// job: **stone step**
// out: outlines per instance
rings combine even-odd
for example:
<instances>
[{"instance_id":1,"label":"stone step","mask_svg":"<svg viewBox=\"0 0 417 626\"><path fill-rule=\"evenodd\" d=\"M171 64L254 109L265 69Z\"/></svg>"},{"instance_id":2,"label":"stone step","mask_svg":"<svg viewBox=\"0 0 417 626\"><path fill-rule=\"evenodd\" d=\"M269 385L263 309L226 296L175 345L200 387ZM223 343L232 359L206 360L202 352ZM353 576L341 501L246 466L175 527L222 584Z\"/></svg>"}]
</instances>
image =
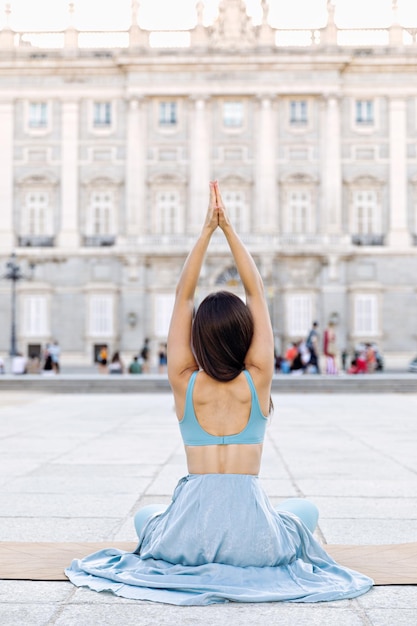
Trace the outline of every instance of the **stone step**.
<instances>
[{"instance_id":1,"label":"stone step","mask_svg":"<svg viewBox=\"0 0 417 626\"><path fill-rule=\"evenodd\" d=\"M44 376L28 375L18 376L2 375L0 379L0 391L32 392L53 393L112 393L167 393L171 391L166 375L113 376L109 375L72 375ZM417 393L417 374L389 374L379 373L372 375L349 376L345 375L334 376L314 375L293 376L289 375L278 375L273 377L272 390L273 394L288 393Z\"/></svg>"}]
</instances>

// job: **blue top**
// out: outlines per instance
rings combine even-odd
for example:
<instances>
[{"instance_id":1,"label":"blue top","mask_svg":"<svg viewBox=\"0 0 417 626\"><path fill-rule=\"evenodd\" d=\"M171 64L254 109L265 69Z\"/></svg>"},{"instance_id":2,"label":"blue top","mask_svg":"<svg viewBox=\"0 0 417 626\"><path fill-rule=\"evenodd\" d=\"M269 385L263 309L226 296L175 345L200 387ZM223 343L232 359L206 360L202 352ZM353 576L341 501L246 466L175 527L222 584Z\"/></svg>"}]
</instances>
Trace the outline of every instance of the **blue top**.
<instances>
[{"instance_id":1,"label":"blue top","mask_svg":"<svg viewBox=\"0 0 417 626\"><path fill-rule=\"evenodd\" d=\"M193 392L195 381L198 371L193 372L190 378L187 388L184 414L183 418L179 422L182 438L185 445L192 446L197 446L229 444L257 444L263 442L268 418L264 416L261 410L256 390L251 375L247 370L243 370L249 385L251 392L251 409L249 419L246 426L241 432L232 435L218 436L213 435L204 430L199 423L196 417L193 404Z\"/></svg>"}]
</instances>

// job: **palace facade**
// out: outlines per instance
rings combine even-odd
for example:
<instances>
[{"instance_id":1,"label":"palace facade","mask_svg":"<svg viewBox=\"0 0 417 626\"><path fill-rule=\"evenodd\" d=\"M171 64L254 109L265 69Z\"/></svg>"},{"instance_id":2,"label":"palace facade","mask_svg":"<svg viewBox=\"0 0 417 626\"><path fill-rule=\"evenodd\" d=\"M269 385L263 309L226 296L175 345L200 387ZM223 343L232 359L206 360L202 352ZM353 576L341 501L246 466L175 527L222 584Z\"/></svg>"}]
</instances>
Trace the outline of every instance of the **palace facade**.
<instances>
[{"instance_id":1,"label":"palace facade","mask_svg":"<svg viewBox=\"0 0 417 626\"><path fill-rule=\"evenodd\" d=\"M191 245L203 222L208 200L208 180L219 179L234 224L251 251L264 278L278 353L290 341L305 337L314 319L322 331L330 318L336 324L339 349L351 349L360 342L376 342L389 365L404 366L417 349L417 31L397 24L394 1L392 25L386 29L349 31L336 28L333 3L328 3L328 23L320 29L288 31L270 27L267 1L262 0L263 22L256 27L247 15L244 0L221 0L217 19L209 27L203 24L203 2L196 3L196 25L191 31L159 33L142 30L138 2L132 1L132 24L128 32L84 33L71 26L58 33L18 33L6 24L0 34L0 268L14 250L25 278L17 282L17 337L19 350L27 355L52 340L59 340L66 363L92 363L100 344L129 356L139 350L145 337L150 337L155 361L158 345L166 340L176 281ZM243 296L237 273L220 232L213 240L203 269L198 298L215 289L228 288ZM8 351L11 321L10 284L4 279L0 283L0 354Z\"/></svg>"}]
</instances>

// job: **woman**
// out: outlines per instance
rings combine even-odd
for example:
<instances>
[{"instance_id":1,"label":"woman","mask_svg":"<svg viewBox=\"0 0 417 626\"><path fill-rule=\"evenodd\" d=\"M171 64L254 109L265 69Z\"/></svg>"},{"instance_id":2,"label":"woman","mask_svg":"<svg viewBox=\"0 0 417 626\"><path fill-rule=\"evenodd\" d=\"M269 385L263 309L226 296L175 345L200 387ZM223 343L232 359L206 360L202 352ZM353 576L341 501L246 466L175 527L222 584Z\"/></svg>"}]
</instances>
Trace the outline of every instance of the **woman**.
<instances>
[{"instance_id":1,"label":"woman","mask_svg":"<svg viewBox=\"0 0 417 626\"><path fill-rule=\"evenodd\" d=\"M262 281L254 262L230 223L217 183L211 183L209 208L202 231L188 257L178 283L168 339L168 373L185 448L189 474L180 480L169 506L151 505L138 512L134 520L140 543L133 554L113 549L101 551L73 564L66 572L72 582L98 590L108 590L125 597L178 604L207 604L231 600L249 602L282 600L311 602L355 597L367 591L372 584L372 579L337 565L312 537L318 514L315 505L300 499L288 500L277 509L272 507L258 480L264 435L271 406L270 395L274 364L273 336ZM242 281L246 296L246 304L233 294L222 292L207 295L194 314L194 296L201 268L212 234L218 227L223 231Z\"/></svg>"},{"instance_id":2,"label":"woman","mask_svg":"<svg viewBox=\"0 0 417 626\"><path fill-rule=\"evenodd\" d=\"M120 354L117 350L113 355L110 363L108 369L110 374L123 374L124 372L124 365L120 356Z\"/></svg>"},{"instance_id":3,"label":"woman","mask_svg":"<svg viewBox=\"0 0 417 626\"><path fill-rule=\"evenodd\" d=\"M331 321L329 321L324 333L323 342L323 351L326 358L326 374L331 375L337 375L338 373L336 362L337 347L336 346L336 336L334 328L334 323Z\"/></svg>"}]
</instances>

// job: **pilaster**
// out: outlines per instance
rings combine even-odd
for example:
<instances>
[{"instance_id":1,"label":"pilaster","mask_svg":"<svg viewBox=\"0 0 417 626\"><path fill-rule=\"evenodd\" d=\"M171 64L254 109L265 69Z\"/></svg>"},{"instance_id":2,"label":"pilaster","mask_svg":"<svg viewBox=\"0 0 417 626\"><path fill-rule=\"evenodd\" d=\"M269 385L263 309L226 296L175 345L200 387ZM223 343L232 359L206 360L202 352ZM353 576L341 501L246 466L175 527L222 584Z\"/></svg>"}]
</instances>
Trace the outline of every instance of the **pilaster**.
<instances>
[{"instance_id":1,"label":"pilaster","mask_svg":"<svg viewBox=\"0 0 417 626\"><path fill-rule=\"evenodd\" d=\"M269 233L277 228L278 203L276 173L276 147L275 140L276 134L273 102L271 98L266 96L259 96L258 101L256 143L255 188L255 212L256 216L255 220L254 229L258 232Z\"/></svg>"},{"instance_id":2,"label":"pilaster","mask_svg":"<svg viewBox=\"0 0 417 626\"><path fill-rule=\"evenodd\" d=\"M126 199L127 215L126 234L129 236L135 236L145 231L146 199L146 163L147 141L146 118L146 102L144 98L140 98L132 97L128 102L127 125L127 135L126 139L127 145L126 172Z\"/></svg>"},{"instance_id":3,"label":"pilaster","mask_svg":"<svg viewBox=\"0 0 417 626\"><path fill-rule=\"evenodd\" d=\"M407 136L406 121L406 102L404 98L394 97L389 100L389 140L390 148L389 171L390 188L389 192L390 220L390 226L388 238L389 245L394 246L408 246L411 242L410 234L407 227L407 177L406 154L406 140Z\"/></svg>"},{"instance_id":4,"label":"pilaster","mask_svg":"<svg viewBox=\"0 0 417 626\"><path fill-rule=\"evenodd\" d=\"M341 163L341 147L340 104L338 95L329 95L324 97L324 108L322 116L322 157L321 164L322 168L321 175L322 184L321 223L321 230L323 234L341 234L341 208L342 186Z\"/></svg>"},{"instance_id":5,"label":"pilaster","mask_svg":"<svg viewBox=\"0 0 417 626\"><path fill-rule=\"evenodd\" d=\"M4 251L10 251L14 244L13 217L13 145L14 123L14 106L13 102L0 102L0 161L1 165L0 186L0 208L1 212L0 227L0 248Z\"/></svg>"},{"instance_id":6,"label":"pilaster","mask_svg":"<svg viewBox=\"0 0 417 626\"><path fill-rule=\"evenodd\" d=\"M207 96L196 96L190 98L191 111L190 120L189 161L189 188L187 218L187 232L194 233L198 231L202 225L208 202L209 183L211 175L210 164L210 154L211 150L209 117L208 102L209 100Z\"/></svg>"},{"instance_id":7,"label":"pilaster","mask_svg":"<svg viewBox=\"0 0 417 626\"><path fill-rule=\"evenodd\" d=\"M78 186L79 180L78 147L79 125L79 101L64 101L62 104L62 129L61 133L62 141L61 166L61 230L59 234L58 240L60 247L75 248L79 246L79 197Z\"/></svg>"}]
</instances>

